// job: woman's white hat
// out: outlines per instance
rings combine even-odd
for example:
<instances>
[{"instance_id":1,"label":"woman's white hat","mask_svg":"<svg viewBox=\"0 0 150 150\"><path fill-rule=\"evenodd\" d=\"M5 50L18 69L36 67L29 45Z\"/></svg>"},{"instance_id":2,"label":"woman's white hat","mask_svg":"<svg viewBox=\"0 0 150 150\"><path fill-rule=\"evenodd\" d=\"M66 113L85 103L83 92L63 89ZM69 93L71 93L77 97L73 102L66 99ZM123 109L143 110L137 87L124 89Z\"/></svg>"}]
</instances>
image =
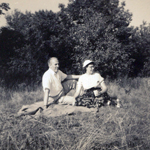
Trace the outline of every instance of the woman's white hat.
<instances>
[{"instance_id":1,"label":"woman's white hat","mask_svg":"<svg viewBox=\"0 0 150 150\"><path fill-rule=\"evenodd\" d=\"M93 63L95 63L93 61L89 60L85 60L83 64L83 68L87 66L88 64Z\"/></svg>"}]
</instances>

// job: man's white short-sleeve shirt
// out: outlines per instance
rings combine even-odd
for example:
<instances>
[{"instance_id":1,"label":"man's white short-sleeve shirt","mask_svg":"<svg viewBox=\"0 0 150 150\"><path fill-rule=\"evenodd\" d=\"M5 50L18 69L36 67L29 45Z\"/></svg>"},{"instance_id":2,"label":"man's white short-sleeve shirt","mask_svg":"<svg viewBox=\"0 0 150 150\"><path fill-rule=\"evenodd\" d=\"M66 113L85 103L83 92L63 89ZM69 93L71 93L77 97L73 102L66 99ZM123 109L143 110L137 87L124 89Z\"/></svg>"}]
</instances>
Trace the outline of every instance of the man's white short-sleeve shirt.
<instances>
[{"instance_id":1,"label":"man's white short-sleeve shirt","mask_svg":"<svg viewBox=\"0 0 150 150\"><path fill-rule=\"evenodd\" d=\"M86 90L96 86L99 82L100 85L103 80L104 82L104 78L102 77L101 76L99 73L95 73L91 75L85 74L81 75L78 82L78 85L82 86L84 90Z\"/></svg>"},{"instance_id":2,"label":"man's white short-sleeve shirt","mask_svg":"<svg viewBox=\"0 0 150 150\"><path fill-rule=\"evenodd\" d=\"M57 73L56 73L51 69L49 68L44 74L42 78L42 84L44 92L46 88L49 89L50 89L50 94L49 96L53 97L58 95L63 89L61 82L68 76L61 71L59 69Z\"/></svg>"}]
</instances>

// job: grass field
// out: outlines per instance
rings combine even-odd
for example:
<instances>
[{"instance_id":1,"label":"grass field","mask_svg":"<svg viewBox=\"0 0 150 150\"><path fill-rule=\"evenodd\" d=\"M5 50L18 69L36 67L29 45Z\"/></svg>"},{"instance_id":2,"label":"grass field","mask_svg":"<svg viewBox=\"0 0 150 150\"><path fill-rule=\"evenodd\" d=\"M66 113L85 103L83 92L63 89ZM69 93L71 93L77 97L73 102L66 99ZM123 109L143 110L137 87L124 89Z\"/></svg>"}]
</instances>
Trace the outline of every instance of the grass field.
<instances>
[{"instance_id":1,"label":"grass field","mask_svg":"<svg viewBox=\"0 0 150 150\"><path fill-rule=\"evenodd\" d=\"M124 78L124 79L116 81L110 82L106 82L109 90L109 94L113 96L117 95L121 102L122 106L121 108L117 108L112 106L107 106L101 107L99 113L78 113L74 115L66 115L58 117L54 117L48 118L44 117L36 118L34 116L30 116L14 117L23 104L30 104L37 101L42 100L43 95L41 86L39 87L33 91L33 90L21 88L17 91L7 90L1 88L0 101L0 150L50 150L110 150L150 150L150 85L148 85L148 79L144 78L128 79Z\"/></svg>"}]
</instances>

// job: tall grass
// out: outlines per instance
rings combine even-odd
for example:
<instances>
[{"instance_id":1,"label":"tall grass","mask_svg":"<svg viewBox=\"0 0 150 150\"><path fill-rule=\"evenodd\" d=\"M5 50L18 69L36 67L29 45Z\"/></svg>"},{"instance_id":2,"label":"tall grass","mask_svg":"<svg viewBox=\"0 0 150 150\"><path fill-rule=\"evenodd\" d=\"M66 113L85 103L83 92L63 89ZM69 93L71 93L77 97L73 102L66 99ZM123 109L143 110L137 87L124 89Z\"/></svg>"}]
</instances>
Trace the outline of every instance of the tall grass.
<instances>
[{"instance_id":1,"label":"tall grass","mask_svg":"<svg viewBox=\"0 0 150 150\"><path fill-rule=\"evenodd\" d=\"M68 115L61 116L57 117L48 117L42 116L37 118L33 116L28 116L16 117L15 115L20 108L24 104L28 104L32 103L36 101L42 100L43 95L41 86L34 90L30 90L8 91L2 90L1 96L0 127L0 149L3 150L8 149L13 150L22 150L26 149L37 150L47 149L78 150L110 150L124 150L128 149L135 150L149 150L150 148L150 104L149 105L150 97L150 88L148 84L148 79L140 79L142 78L130 79L125 78L123 79L110 82L107 81L109 95L115 96L117 95L121 102L122 106L121 108L117 108L112 106L107 106L101 107L99 113L82 113L78 112L77 114L68 116ZM7 94L8 94L9 99L5 99Z\"/></svg>"}]
</instances>

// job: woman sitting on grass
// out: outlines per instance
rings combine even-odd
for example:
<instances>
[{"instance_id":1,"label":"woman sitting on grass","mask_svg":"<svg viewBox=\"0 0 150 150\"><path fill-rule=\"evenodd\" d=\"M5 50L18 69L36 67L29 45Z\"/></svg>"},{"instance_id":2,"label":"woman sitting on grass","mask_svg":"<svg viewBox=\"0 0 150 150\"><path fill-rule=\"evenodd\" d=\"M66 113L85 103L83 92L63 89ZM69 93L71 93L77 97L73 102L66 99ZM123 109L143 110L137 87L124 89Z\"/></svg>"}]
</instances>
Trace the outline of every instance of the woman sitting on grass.
<instances>
[{"instance_id":1,"label":"woman sitting on grass","mask_svg":"<svg viewBox=\"0 0 150 150\"><path fill-rule=\"evenodd\" d=\"M85 74L81 75L78 81L78 82L75 94L74 95L74 99L75 97L76 101L75 105L80 105L89 107L96 104L98 109L102 104L103 106L106 101L109 106L111 99L107 93L107 86L105 84L104 79L100 74L95 72L94 70L95 66L94 62L90 60L85 60L83 64L83 68L85 69Z\"/></svg>"}]
</instances>

